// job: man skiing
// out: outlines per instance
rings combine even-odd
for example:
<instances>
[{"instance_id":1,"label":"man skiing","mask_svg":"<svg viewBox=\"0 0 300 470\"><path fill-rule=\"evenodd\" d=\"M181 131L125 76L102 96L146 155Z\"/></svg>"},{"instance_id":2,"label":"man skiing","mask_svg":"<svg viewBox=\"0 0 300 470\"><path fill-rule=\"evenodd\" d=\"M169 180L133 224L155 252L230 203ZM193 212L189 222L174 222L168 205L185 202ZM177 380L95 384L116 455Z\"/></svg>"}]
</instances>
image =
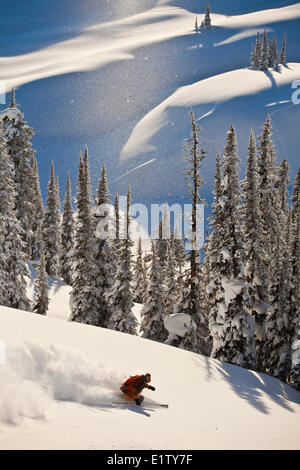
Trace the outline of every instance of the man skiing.
<instances>
[{"instance_id":1,"label":"man skiing","mask_svg":"<svg viewBox=\"0 0 300 470\"><path fill-rule=\"evenodd\" d=\"M120 388L124 395L127 400L135 400L137 405L141 405L144 399L144 397L140 394L145 387L155 392L155 387L148 385L151 380L151 376L149 372L144 375L137 375L129 377L123 384Z\"/></svg>"}]
</instances>

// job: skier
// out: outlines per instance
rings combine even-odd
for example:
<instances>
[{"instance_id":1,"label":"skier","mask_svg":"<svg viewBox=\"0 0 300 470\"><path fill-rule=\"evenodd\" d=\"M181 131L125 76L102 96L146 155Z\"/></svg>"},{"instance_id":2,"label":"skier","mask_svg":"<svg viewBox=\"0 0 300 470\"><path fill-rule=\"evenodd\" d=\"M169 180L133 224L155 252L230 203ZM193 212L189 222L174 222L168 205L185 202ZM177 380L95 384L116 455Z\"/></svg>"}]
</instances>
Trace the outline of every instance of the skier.
<instances>
[{"instance_id":1,"label":"skier","mask_svg":"<svg viewBox=\"0 0 300 470\"><path fill-rule=\"evenodd\" d=\"M127 400L135 400L137 405L141 405L144 399L144 397L140 394L145 387L155 392L155 387L148 385L151 380L151 376L149 372L144 375L137 375L129 377L123 384L120 388L123 393L124 393Z\"/></svg>"}]
</instances>

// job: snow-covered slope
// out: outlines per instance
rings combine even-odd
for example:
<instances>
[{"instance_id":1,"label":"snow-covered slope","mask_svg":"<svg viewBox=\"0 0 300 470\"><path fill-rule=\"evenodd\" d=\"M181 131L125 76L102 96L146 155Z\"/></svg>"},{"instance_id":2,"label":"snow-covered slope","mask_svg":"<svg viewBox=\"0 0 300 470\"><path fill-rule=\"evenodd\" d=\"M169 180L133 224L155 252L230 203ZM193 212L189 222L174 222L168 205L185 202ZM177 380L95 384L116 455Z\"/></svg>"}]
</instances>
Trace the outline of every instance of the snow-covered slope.
<instances>
[{"instance_id":1,"label":"snow-covered slope","mask_svg":"<svg viewBox=\"0 0 300 470\"><path fill-rule=\"evenodd\" d=\"M258 132L268 111L272 112L275 139L280 157L290 159L292 176L297 166L295 149L300 106L291 105L291 85L292 75L300 79L298 71L283 70L285 85L273 74L244 70L249 64L251 47L257 31L275 32L279 47L284 33L287 32L287 58L290 65L300 63L299 44L300 4L293 1L266 0L258 1L215 0L211 2L213 30L197 34L193 31L196 14L200 23L206 6L197 0L143 0L124 6L124 1L82 0L61 2L46 0L42 2L30 1L30 8L26 12L20 0L14 8L7 4L0 21L5 39L5 51L0 59L0 79L5 80L7 87L18 84L17 100L22 106L26 119L35 129L34 146L37 152L44 195L50 162L53 158L63 189L66 172L70 170L74 189L76 177L79 151L88 143L94 189L103 161L107 166L111 193L126 194L127 184L131 183L134 200L139 202L174 201L188 198L182 174L182 141L190 134L187 106L194 102L196 116L201 119L208 156L205 172L206 186L204 190L209 202L216 149L223 147L226 132L233 121L236 125L243 163L246 155L249 126ZM242 79L245 71L252 78L238 87L222 106L217 95L218 107L214 109L214 95L206 105L197 103L197 99L182 100L179 107L173 106L168 125L151 129L151 133L156 132L154 142L134 139L134 131L145 116L153 115L160 108L188 87L195 91L196 84L201 84L201 90L207 98L205 87L214 83L217 88L224 86L223 78L229 72ZM148 137L143 126L141 138ZM243 92L247 85L249 89L247 94ZM17 23L18 31L11 26Z\"/></svg>"},{"instance_id":2,"label":"snow-covered slope","mask_svg":"<svg viewBox=\"0 0 300 470\"><path fill-rule=\"evenodd\" d=\"M0 391L0 449L204 449L299 449L300 415L300 394L276 379L155 342L108 330L64 321L6 308L0 306L0 322L1 340L5 344L6 357L1 356L0 367L1 386ZM145 407L115 406L111 402L119 399L119 385L129 374L152 372L152 383L157 388L155 392L145 391ZM158 402L166 402L170 405L168 410L155 407Z\"/></svg>"},{"instance_id":3,"label":"snow-covered slope","mask_svg":"<svg viewBox=\"0 0 300 470\"><path fill-rule=\"evenodd\" d=\"M163 127L167 128L163 138L160 133L159 139L172 142L172 138L165 135L167 132L171 133L174 125L177 133L180 128L179 123L172 120L172 109L170 108L188 108L197 106L198 121L211 116L216 110L217 106L234 99L238 98L247 97L248 102L256 94L262 92L281 87L287 84L291 87L292 82L300 77L300 64L296 63L289 64L279 72L274 71L265 73L264 72L247 69L236 70L205 79L190 85L180 88L171 96L149 113L137 124L123 149L121 156L124 158L129 158L140 153L145 153L150 150L156 150L157 146L151 145L151 138L155 136ZM246 100L241 101L243 107L247 102ZM270 106L270 103L266 103L265 106ZM183 119L182 114L179 119ZM203 108L203 114L200 112ZM178 117L178 109L176 111Z\"/></svg>"}]
</instances>

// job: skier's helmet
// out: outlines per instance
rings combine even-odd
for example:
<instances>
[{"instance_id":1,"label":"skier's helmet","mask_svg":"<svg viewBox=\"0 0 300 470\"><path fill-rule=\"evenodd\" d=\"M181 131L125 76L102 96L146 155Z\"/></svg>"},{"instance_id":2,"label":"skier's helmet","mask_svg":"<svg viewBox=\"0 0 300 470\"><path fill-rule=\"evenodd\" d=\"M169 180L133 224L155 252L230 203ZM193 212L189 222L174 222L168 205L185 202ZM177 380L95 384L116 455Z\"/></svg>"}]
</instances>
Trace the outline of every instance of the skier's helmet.
<instances>
[{"instance_id":1,"label":"skier's helmet","mask_svg":"<svg viewBox=\"0 0 300 470\"><path fill-rule=\"evenodd\" d=\"M151 374L149 373L147 373L145 374L146 382L150 382L151 380Z\"/></svg>"}]
</instances>

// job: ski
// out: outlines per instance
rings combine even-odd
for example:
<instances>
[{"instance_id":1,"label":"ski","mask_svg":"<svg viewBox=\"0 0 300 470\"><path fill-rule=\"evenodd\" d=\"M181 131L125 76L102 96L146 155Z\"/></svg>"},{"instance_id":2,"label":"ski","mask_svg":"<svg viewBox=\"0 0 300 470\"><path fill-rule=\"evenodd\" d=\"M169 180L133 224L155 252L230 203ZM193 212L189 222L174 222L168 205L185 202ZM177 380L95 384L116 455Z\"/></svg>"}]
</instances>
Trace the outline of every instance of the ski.
<instances>
[{"instance_id":1,"label":"ski","mask_svg":"<svg viewBox=\"0 0 300 470\"><path fill-rule=\"evenodd\" d=\"M125 405L133 406L137 406L143 408L143 405L138 405L134 403L126 402L112 402L112 404ZM147 405L149 407L154 406L167 408L170 406L167 404L162 404L154 403L156 404L150 403L151 404L147 403L149 404L144 404Z\"/></svg>"}]
</instances>

